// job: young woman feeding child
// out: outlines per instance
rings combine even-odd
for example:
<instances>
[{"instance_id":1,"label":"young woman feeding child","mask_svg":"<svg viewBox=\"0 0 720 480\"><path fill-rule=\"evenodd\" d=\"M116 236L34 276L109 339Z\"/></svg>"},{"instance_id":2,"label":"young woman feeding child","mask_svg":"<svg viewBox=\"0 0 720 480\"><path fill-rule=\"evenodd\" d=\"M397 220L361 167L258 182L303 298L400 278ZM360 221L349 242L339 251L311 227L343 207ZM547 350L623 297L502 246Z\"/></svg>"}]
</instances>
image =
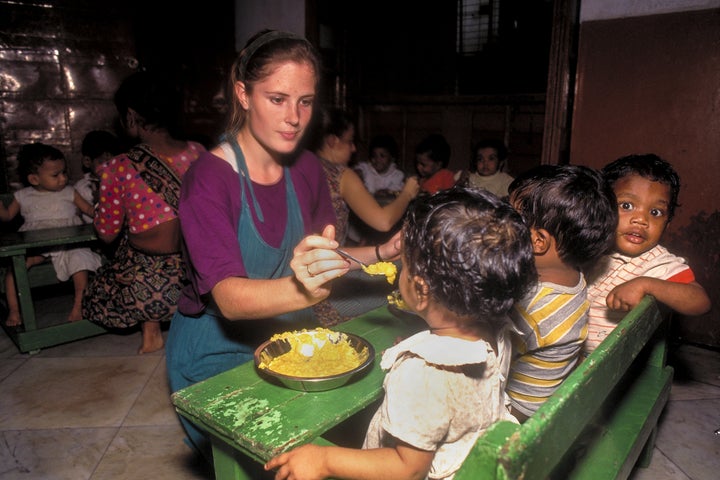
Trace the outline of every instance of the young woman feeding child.
<instances>
[{"instance_id":1,"label":"young woman feeding child","mask_svg":"<svg viewBox=\"0 0 720 480\"><path fill-rule=\"evenodd\" d=\"M291 33L270 30L258 33L249 40L232 66L230 82L231 114L223 142L195 161L184 177L179 206L179 214L186 248L189 285L184 288L171 324L166 347L168 376L173 392L253 359L254 348L274 334L316 325L310 307L328 297L332 280L359 266L346 260L335 251L339 245L335 238L335 216L322 166L311 152L297 150L312 116L321 67L316 51L306 39ZM386 260L399 254L399 242L392 241L380 246L348 249L352 255L368 263L376 262L376 251ZM192 424L182 419L190 443L209 456L209 441Z\"/></svg>"}]
</instances>

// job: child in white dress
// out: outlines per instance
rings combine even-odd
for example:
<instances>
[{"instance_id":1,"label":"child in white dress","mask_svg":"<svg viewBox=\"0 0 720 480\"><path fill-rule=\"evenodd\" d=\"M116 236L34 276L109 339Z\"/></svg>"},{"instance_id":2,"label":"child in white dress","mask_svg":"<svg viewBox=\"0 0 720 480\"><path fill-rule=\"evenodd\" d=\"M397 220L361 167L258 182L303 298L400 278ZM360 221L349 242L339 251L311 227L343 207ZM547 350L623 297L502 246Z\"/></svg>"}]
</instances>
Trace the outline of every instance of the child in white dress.
<instances>
[{"instance_id":1,"label":"child in white dress","mask_svg":"<svg viewBox=\"0 0 720 480\"><path fill-rule=\"evenodd\" d=\"M385 398L370 423L362 449L307 444L274 457L265 466L266 470L275 470L275 480L298 478L382 478L405 479L413 478L452 479L479 437L498 420L516 421L509 413L504 392L511 359L510 323L506 313L537 279L529 233L518 213L487 191L454 187L430 196L419 197L410 205L402 233L402 267L398 284L403 301L426 322L428 328L384 351L380 367L388 371L384 380Z\"/></svg>"},{"instance_id":2,"label":"child in white dress","mask_svg":"<svg viewBox=\"0 0 720 480\"><path fill-rule=\"evenodd\" d=\"M378 198L394 198L402 190L405 183L405 173L398 168L396 163L398 156L398 147L393 137L389 135L378 135L371 140L369 147L369 160L358 164L355 168L360 175L368 191Z\"/></svg>"},{"instance_id":3,"label":"child in white dress","mask_svg":"<svg viewBox=\"0 0 720 480\"><path fill-rule=\"evenodd\" d=\"M68 185L65 160L63 154L54 147L40 143L25 144L18 154L18 170L20 179L27 186L15 192L12 202L6 207L0 203L0 221L10 221L20 213L25 221L19 230L24 231L78 225L83 223L79 216L80 212L93 216L93 208L74 188ZM50 257L58 279L64 282L72 277L75 290L74 301L68 320L75 321L82 319L81 304L83 293L88 283L88 272L96 270L101 264L101 257L88 248L58 249L42 255L27 256L26 263L28 268L44 262ZM18 326L22 324L13 274L10 270L6 275L6 292L9 313L6 322L6 326Z\"/></svg>"}]
</instances>

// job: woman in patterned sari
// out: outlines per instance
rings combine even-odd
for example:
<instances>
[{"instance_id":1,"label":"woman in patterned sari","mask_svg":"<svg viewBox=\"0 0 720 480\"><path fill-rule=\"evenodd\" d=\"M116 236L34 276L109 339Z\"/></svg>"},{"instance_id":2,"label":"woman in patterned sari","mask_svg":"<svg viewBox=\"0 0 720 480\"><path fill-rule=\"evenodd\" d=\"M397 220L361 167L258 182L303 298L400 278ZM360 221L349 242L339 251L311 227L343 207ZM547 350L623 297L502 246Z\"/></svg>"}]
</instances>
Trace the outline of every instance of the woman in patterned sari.
<instances>
[{"instance_id":1,"label":"woman in patterned sari","mask_svg":"<svg viewBox=\"0 0 720 480\"><path fill-rule=\"evenodd\" d=\"M121 329L141 325L142 341L138 353L148 353L162 349L164 345L160 322L169 322L174 314L183 284L184 273L181 252L182 241L177 210L182 175L205 148L197 142L180 140L174 128L178 115L173 88L148 72L137 72L126 79L115 93L115 103L128 136L140 140L135 147L101 165L97 172L100 178L99 199L94 218L94 225L100 239L108 243L118 241L118 247L112 259L98 271L89 288L83 302L83 317L111 329Z\"/></svg>"}]
</instances>

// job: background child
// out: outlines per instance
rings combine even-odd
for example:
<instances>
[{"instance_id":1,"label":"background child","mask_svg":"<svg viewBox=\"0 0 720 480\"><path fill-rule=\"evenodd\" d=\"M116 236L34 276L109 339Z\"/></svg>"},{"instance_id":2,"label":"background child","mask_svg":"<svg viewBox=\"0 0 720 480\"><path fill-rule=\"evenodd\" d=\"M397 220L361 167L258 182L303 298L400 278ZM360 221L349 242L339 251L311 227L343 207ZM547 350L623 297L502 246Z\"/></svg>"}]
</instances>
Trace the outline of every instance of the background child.
<instances>
[{"instance_id":1,"label":"background child","mask_svg":"<svg viewBox=\"0 0 720 480\"><path fill-rule=\"evenodd\" d=\"M502 198L507 197L509 185L513 181L513 177L504 172L505 163L507 158L508 152L507 148L501 140L493 139L480 140L473 147L470 161L469 170L460 172L456 176L457 182L465 182L469 186L485 189Z\"/></svg>"},{"instance_id":2,"label":"background child","mask_svg":"<svg viewBox=\"0 0 720 480\"><path fill-rule=\"evenodd\" d=\"M615 240L615 251L598 262L589 274L588 296L590 303L589 335L585 347L585 354L592 352L613 329L626 313L636 306L645 295L651 295L677 312L686 315L700 315L710 310L711 302L704 288L696 282L694 274L684 258L673 255L659 243L678 206L680 183L679 176L670 164L654 154L624 156L604 167L602 172L616 194L619 219Z\"/></svg>"},{"instance_id":3,"label":"background child","mask_svg":"<svg viewBox=\"0 0 720 480\"><path fill-rule=\"evenodd\" d=\"M406 182L401 177L400 188L389 202L379 203L367 189L356 171L348 167L355 150L355 127L353 119L348 112L338 108L320 109L317 115L317 123L314 129L314 138L309 143L320 160L326 176L337 220L335 238L341 245L345 245L351 214L366 228L360 231L364 233L376 232L374 244L386 242L400 227L400 221L410 201L417 195L419 188L416 178L412 177Z\"/></svg>"},{"instance_id":4,"label":"background child","mask_svg":"<svg viewBox=\"0 0 720 480\"><path fill-rule=\"evenodd\" d=\"M415 151L416 159L415 163L418 174L421 191L432 194L444 189L452 187L455 183L454 174L451 170L447 169L449 162L451 152L451 148L446 139L440 134L431 134L424 138L417 146Z\"/></svg>"},{"instance_id":5,"label":"background child","mask_svg":"<svg viewBox=\"0 0 720 480\"><path fill-rule=\"evenodd\" d=\"M372 194L383 199L394 198L402 190L405 183L405 173L398 168L396 162L399 150L395 139L389 135L378 135L373 137L369 145L369 161L358 163L355 168L360 175L368 191Z\"/></svg>"},{"instance_id":6,"label":"background child","mask_svg":"<svg viewBox=\"0 0 720 480\"><path fill-rule=\"evenodd\" d=\"M384 352L381 365L388 372L384 380L385 396L368 429L362 450L348 448L305 445L271 459L266 465L266 470L277 469L275 479L298 478L425 478L429 471L431 478L447 478L455 473L480 435L492 424L503 418L510 419L503 390L511 355L507 311L536 279L528 232L517 212L491 194L457 187L431 196L418 197L411 205L403 229L402 267L399 280L400 294L409 307L425 320L429 328L402 341Z\"/></svg>"},{"instance_id":7,"label":"background child","mask_svg":"<svg viewBox=\"0 0 720 480\"><path fill-rule=\"evenodd\" d=\"M26 187L14 193L14 199L6 209L0 202L0 221L10 221L19 213L25 219L20 231L76 225L83 223L77 211L93 216L93 207L72 187L67 185L68 180L64 156L59 150L54 147L40 143L23 145L18 154L18 175ZM82 319L81 304L83 294L88 282L88 271L94 271L101 265L101 257L87 248L76 248L67 250L59 249L45 255L28 256L26 262L28 268L40 264L50 257L58 279L63 282L72 277L75 290L74 301L68 320L75 321ZM6 275L6 290L9 313L5 323L9 326L17 326L22 324L13 274L10 270Z\"/></svg>"},{"instance_id":8,"label":"background child","mask_svg":"<svg viewBox=\"0 0 720 480\"><path fill-rule=\"evenodd\" d=\"M331 199L337 220L335 224L335 239L342 246L370 242L375 245L385 242L393 236L401 226L401 220L408 205L420 190L417 181L413 176L406 184L401 183L401 190L386 204L380 205L366 188L357 172L348 166L355 151L355 125L350 114L339 108L320 109L316 117L317 125L314 131L315 138L311 138L309 143L322 165L326 177ZM322 325L330 326L346 320L328 300L324 300L312 306L315 315ZM353 223L349 219L354 219L356 237L351 236Z\"/></svg>"},{"instance_id":9,"label":"background child","mask_svg":"<svg viewBox=\"0 0 720 480\"><path fill-rule=\"evenodd\" d=\"M80 195L89 203L94 206L96 205L98 200L97 193L100 180L96 172L97 167L106 161L121 153L123 150L119 140L114 134L103 130L93 130L86 134L81 145L83 178L76 182L74 186ZM83 214L82 218L85 223L93 223L93 217Z\"/></svg>"},{"instance_id":10,"label":"background child","mask_svg":"<svg viewBox=\"0 0 720 480\"><path fill-rule=\"evenodd\" d=\"M530 229L535 263L540 280L527 296L516 303L510 314L519 335L514 337L516 350L507 387L515 416L522 421L534 413L560 385L577 364L587 333L588 309L586 283L581 268L596 260L611 248L617 219L614 197L610 188L598 172L587 167L573 166L542 165L520 175L510 186L510 202L521 215Z\"/></svg>"}]
</instances>

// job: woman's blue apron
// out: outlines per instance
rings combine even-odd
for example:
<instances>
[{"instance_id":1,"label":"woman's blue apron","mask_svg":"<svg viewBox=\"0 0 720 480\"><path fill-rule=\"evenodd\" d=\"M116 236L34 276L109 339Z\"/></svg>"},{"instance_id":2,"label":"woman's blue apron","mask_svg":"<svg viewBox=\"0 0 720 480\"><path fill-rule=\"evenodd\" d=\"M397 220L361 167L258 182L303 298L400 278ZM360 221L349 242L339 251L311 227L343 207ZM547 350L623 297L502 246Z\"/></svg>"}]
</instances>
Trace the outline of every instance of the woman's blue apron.
<instances>
[{"instance_id":1,"label":"woman's blue apron","mask_svg":"<svg viewBox=\"0 0 720 480\"><path fill-rule=\"evenodd\" d=\"M312 315L310 308L285 314L272 319L229 321L223 318L211 303L200 316L185 316L178 310L172 320L166 346L167 365L171 391L176 391L225 371L242 363L253 360L254 349L273 334L292 329L311 327ZM238 240L248 278L265 279L278 278L294 274L289 266L294 247L304 237L304 225L299 204L288 167L284 167L283 175L285 180L287 202L287 224L280 248L270 246L262 239L255 225L248 200L248 192L259 221L264 223L265 219L256 199L243 153L234 138L229 140L234 152L238 168L241 191L241 211L238 229ZM181 417L190 441L206 455L209 444L203 434Z\"/></svg>"}]
</instances>

